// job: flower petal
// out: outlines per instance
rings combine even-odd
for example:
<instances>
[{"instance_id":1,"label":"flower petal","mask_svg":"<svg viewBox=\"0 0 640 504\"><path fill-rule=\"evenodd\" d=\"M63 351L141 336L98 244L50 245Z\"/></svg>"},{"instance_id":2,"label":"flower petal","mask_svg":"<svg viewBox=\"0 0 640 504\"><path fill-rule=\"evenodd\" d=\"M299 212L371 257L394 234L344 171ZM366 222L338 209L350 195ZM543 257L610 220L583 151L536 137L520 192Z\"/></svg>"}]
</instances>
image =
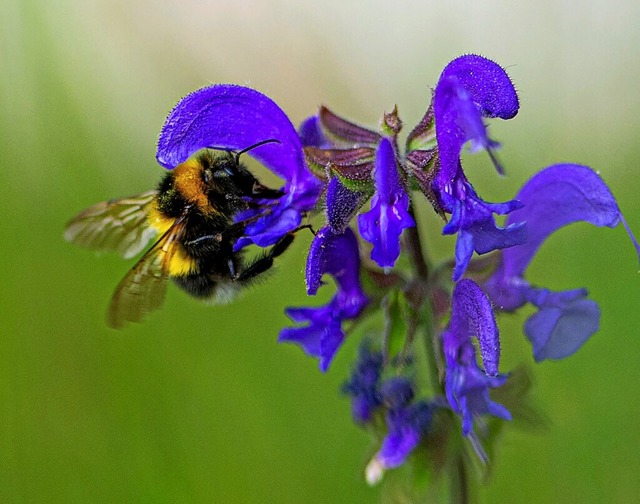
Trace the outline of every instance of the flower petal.
<instances>
[{"instance_id":1,"label":"flower petal","mask_svg":"<svg viewBox=\"0 0 640 504\"><path fill-rule=\"evenodd\" d=\"M463 174L459 174L444 202L446 207L452 211L451 219L442 229L443 234L458 234L457 239L455 256L456 262L453 274L453 281L459 280L466 270L474 250L480 255L494 250L512 247L522 243L526 240L526 229L524 223L514 223L504 228L497 226L494 219L493 214L505 214L521 207L521 203L516 200L503 203L489 203L481 200Z\"/></svg>"},{"instance_id":2,"label":"flower petal","mask_svg":"<svg viewBox=\"0 0 640 504\"><path fill-rule=\"evenodd\" d=\"M298 178L311 176L305 167L301 142L293 125L278 105L265 95L247 87L235 85L213 85L196 91L183 98L174 108L167 118L160 134L156 157L162 166L171 169L203 148L215 148L235 150L241 150L264 140L275 139L280 143L270 143L253 149L249 153L279 176L295 184Z\"/></svg>"},{"instance_id":3,"label":"flower petal","mask_svg":"<svg viewBox=\"0 0 640 504\"><path fill-rule=\"evenodd\" d=\"M622 221L640 258L640 248L623 217L612 193L597 173L585 166L570 164L558 164L544 169L529 180L520 191L517 197L524 206L510 214L506 221L525 220L527 225L528 239L524 244L506 249L502 252L501 264L484 286L495 304L505 311L514 311L528 302L540 309L525 322L525 334L532 344L536 361L547 359L562 359L575 353L598 328L600 311L596 302L586 299L587 293L584 289L561 292L552 292L545 289L531 287L524 277L525 271L539 248L549 235L561 227L574 222L585 221L597 226L614 227Z\"/></svg>"},{"instance_id":4,"label":"flower petal","mask_svg":"<svg viewBox=\"0 0 640 504\"><path fill-rule=\"evenodd\" d=\"M338 177L332 177L329 181L326 192L326 206L327 222L331 229L336 233L344 233L353 217L366 200L367 194L352 190L344 186Z\"/></svg>"},{"instance_id":5,"label":"flower petal","mask_svg":"<svg viewBox=\"0 0 640 504\"><path fill-rule=\"evenodd\" d=\"M409 205L409 198L400 180L396 163L394 151L390 141L384 138L381 142L376 153L374 176L376 188L376 192L371 201L371 207L370 211L357 217L361 236L366 240L373 244L371 257L380 267L392 267L400 254L400 235L405 228L415 226L415 222L408 211Z\"/></svg>"},{"instance_id":6,"label":"flower petal","mask_svg":"<svg viewBox=\"0 0 640 504\"><path fill-rule=\"evenodd\" d=\"M315 308L287 308L286 313L295 322L303 323L308 322L307 326L302 327L286 328L281 331L279 340L297 343L310 355L320 358L320 370L326 371L345 336L342 330L342 321L358 317L367 304L368 300L360 285L359 276L360 263L357 241L352 231L348 227L343 234L336 234L327 225L317 233L312 243L307 260L306 280L308 295L315 295L322 284L322 277L326 272L333 277L338 287L338 291L327 305Z\"/></svg>"},{"instance_id":7,"label":"flower petal","mask_svg":"<svg viewBox=\"0 0 640 504\"><path fill-rule=\"evenodd\" d=\"M298 133L303 147L309 147L307 146L323 148L331 145L323 134L320 122L318 116L314 115L307 118L301 123L298 129Z\"/></svg>"},{"instance_id":8,"label":"flower petal","mask_svg":"<svg viewBox=\"0 0 640 504\"><path fill-rule=\"evenodd\" d=\"M398 429L388 433L384 439L380 450L377 455L378 460L380 461L385 469L397 467L403 464L408 456L418 444L420 440L420 432L411 425L405 425Z\"/></svg>"},{"instance_id":9,"label":"flower petal","mask_svg":"<svg viewBox=\"0 0 640 504\"><path fill-rule=\"evenodd\" d=\"M509 412L500 405L491 401L488 390L503 385L507 377L498 373L498 365L500 350L498 329L490 302L480 287L471 280L463 279L454 288L450 323L442 336L443 347L446 363L445 388L447 399L453 411L462 416L462 429L465 436L472 434L474 416L489 414L506 419L511 419ZM484 373L477 365L475 348L471 342L471 336L477 336L485 369Z\"/></svg>"},{"instance_id":10,"label":"flower petal","mask_svg":"<svg viewBox=\"0 0 640 504\"><path fill-rule=\"evenodd\" d=\"M457 347L449 348L446 355L446 366L445 389L447 399L453 411L462 416L462 431L465 436L472 434L473 422L474 417L487 414L497 416L506 420L510 420L511 416L507 409L491 400L488 392L490 388L501 387L505 382L508 376L500 374L495 376L488 376L478 368L475 358L475 350L472 344L468 341ZM446 344L451 341L446 332L443 338Z\"/></svg>"},{"instance_id":11,"label":"flower petal","mask_svg":"<svg viewBox=\"0 0 640 504\"><path fill-rule=\"evenodd\" d=\"M360 263L357 240L352 230L348 227L343 234L337 234L327 226L318 231L312 242L307 259L306 276L307 291L308 295L315 295L322 284L322 277L326 272L335 278L339 291L349 294L354 293L363 296L359 281Z\"/></svg>"},{"instance_id":12,"label":"flower petal","mask_svg":"<svg viewBox=\"0 0 640 504\"><path fill-rule=\"evenodd\" d=\"M491 304L486 295L476 283L468 279L464 279L457 283L453 293L452 303L451 330L455 336L458 346L474 336L478 338L481 353L486 374L490 376L497 376L500 351L499 332Z\"/></svg>"},{"instance_id":13,"label":"flower petal","mask_svg":"<svg viewBox=\"0 0 640 504\"><path fill-rule=\"evenodd\" d=\"M291 195L285 194L276 204L270 203L269 212L247 226L244 235L238 239L234 246L234 250L237 251L249 245L254 244L262 247L266 247L274 244L285 235L299 227L302 221L301 211L296 206ZM264 208L258 208L239 213L234 220L238 222L253 218L257 215L264 214Z\"/></svg>"},{"instance_id":14,"label":"flower petal","mask_svg":"<svg viewBox=\"0 0 640 504\"><path fill-rule=\"evenodd\" d=\"M507 219L507 223L526 221L529 235L526 243L503 251L504 277L517 277L522 275L540 246L548 236L558 229L573 222L584 221L600 227L605 226L613 228L621 221L622 215L613 194L597 173L585 166L570 164L557 164L549 167L539 172L526 183L517 195L517 199L523 204L522 208L511 213ZM628 228L626 228L639 256L640 247Z\"/></svg>"},{"instance_id":15,"label":"flower petal","mask_svg":"<svg viewBox=\"0 0 640 504\"><path fill-rule=\"evenodd\" d=\"M352 397L352 415L354 420L358 423L365 423L371 421L374 411L381 406L381 399L378 388L383 366L383 357L381 352L372 350L369 340L364 340L359 349L356 365L352 370L349 381L344 383L342 390Z\"/></svg>"},{"instance_id":16,"label":"flower petal","mask_svg":"<svg viewBox=\"0 0 640 504\"><path fill-rule=\"evenodd\" d=\"M486 58L475 55L465 55L450 62L441 74L435 93L434 106L436 133L441 165L437 178L437 185L441 187L453 180L459 169L459 158L462 147L470 139L473 143L473 148L484 148L490 150L498 145L488 138L482 117L509 119L517 114L519 107L518 98L514 87L506 72L496 63Z\"/></svg>"},{"instance_id":17,"label":"flower petal","mask_svg":"<svg viewBox=\"0 0 640 504\"><path fill-rule=\"evenodd\" d=\"M535 304L540 310L528 318L524 326L525 334L533 346L534 359L538 362L547 359L563 359L575 353L599 328L600 311L596 302L585 298L588 292L582 290L555 293L542 289L534 289L535 296L539 298Z\"/></svg>"},{"instance_id":18,"label":"flower petal","mask_svg":"<svg viewBox=\"0 0 640 504\"><path fill-rule=\"evenodd\" d=\"M385 392L384 387L387 386L387 395L384 399L387 409L386 422L388 433L384 439L381 448L375 457L384 469L397 467L404 463L406 459L419 443L423 435L427 433L431 425L435 406L422 400L410 403L413 397L413 384L405 378L397 377L390 387L387 381L383 386L383 393ZM398 397L389 397L388 393L396 393Z\"/></svg>"},{"instance_id":19,"label":"flower petal","mask_svg":"<svg viewBox=\"0 0 640 504\"><path fill-rule=\"evenodd\" d=\"M308 322L307 326L301 327L285 328L281 331L278 342L291 342L299 345L308 355L320 358L320 370L325 372L342 342L344 338L344 334L341 328L341 319L338 312L339 308L335 298L326 306L315 308L289 308L286 312L295 322Z\"/></svg>"}]
</instances>

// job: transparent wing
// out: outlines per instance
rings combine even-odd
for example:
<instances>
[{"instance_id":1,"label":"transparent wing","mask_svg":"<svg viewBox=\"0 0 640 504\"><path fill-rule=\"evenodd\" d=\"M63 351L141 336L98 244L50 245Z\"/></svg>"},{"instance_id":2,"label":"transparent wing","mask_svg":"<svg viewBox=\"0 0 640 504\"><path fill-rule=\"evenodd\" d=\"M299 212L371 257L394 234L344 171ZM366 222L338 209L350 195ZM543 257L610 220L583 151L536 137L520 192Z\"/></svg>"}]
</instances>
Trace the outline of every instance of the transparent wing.
<instances>
[{"instance_id":1,"label":"transparent wing","mask_svg":"<svg viewBox=\"0 0 640 504\"><path fill-rule=\"evenodd\" d=\"M149 191L136 196L99 203L81 212L67 223L64 234L66 240L84 247L104 251L115 251L125 258L130 258L138 254L149 242L156 235L156 231L148 225L148 215L151 207L155 202L157 191Z\"/></svg>"},{"instance_id":2,"label":"transparent wing","mask_svg":"<svg viewBox=\"0 0 640 504\"><path fill-rule=\"evenodd\" d=\"M168 276L169 264L179 245L178 241L184 231L184 219L180 218L172 226L142 257L120 282L111 299L107 314L107 322L110 327L121 328L128 322L141 322L147 314L160 308L165 298Z\"/></svg>"}]
</instances>

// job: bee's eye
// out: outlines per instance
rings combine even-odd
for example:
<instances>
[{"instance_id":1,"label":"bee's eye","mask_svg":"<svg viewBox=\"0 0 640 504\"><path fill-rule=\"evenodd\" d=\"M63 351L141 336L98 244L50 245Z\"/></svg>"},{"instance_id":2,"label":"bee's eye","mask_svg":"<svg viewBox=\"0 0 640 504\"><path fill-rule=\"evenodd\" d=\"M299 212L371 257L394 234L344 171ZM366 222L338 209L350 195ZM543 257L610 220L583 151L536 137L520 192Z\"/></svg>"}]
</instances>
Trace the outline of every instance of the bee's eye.
<instances>
[{"instance_id":1,"label":"bee's eye","mask_svg":"<svg viewBox=\"0 0 640 504\"><path fill-rule=\"evenodd\" d=\"M236 170L235 165L226 162L220 164L215 171L214 174L215 177L220 178L232 177L236 174Z\"/></svg>"}]
</instances>

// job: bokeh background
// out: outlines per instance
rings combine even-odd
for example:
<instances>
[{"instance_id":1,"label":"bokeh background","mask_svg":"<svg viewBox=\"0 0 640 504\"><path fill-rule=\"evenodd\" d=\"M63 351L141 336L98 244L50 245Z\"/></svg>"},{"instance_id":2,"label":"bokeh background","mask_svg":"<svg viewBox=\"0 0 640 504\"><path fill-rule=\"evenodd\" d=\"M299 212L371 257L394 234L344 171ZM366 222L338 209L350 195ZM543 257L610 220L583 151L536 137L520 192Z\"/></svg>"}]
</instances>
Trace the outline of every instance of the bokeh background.
<instances>
[{"instance_id":1,"label":"bokeh background","mask_svg":"<svg viewBox=\"0 0 640 504\"><path fill-rule=\"evenodd\" d=\"M100 200L142 192L154 186L163 170L154 162L155 141L166 114L183 94L214 81L247 84L269 94L297 123L323 102L345 116L374 126L382 113L397 104L407 126L419 120L443 65L459 54L476 51L505 65L521 93L522 109L513 121L491 124L492 135L504 143L501 156L510 176L498 178L484 155L468 156L468 171L480 194L495 201L508 199L533 172L556 161L580 162L597 168L612 188L632 228L640 235L638 119L640 115L639 3L635 0L547 1L529 2L508 0L363 2L148 0L3 0L0 19L0 254L0 502L75 502L376 503L379 492L363 483L363 469L373 449L367 434L352 425L348 401L338 393L358 344L348 340L325 376L297 347L275 344L285 306L306 304L302 271L309 237L301 234L291 251L278 261L277 273L230 306L206 308L171 287L165 308L146 323L118 332L105 327L104 312L113 288L132 263L82 250L62 241L63 224L76 212ZM638 262L623 229L598 229L576 224L552 236L528 272L532 282L558 289L587 286L603 310L601 331L567 362L536 365L535 403L549 420L549 427L532 432L512 427L503 435L490 482L480 490L480 502L630 502L640 495L639 373L640 327ZM504 371L532 359L520 327L527 313L501 320ZM452 252L453 240L439 236L440 223L426 209L420 217L432 256L440 260Z\"/></svg>"}]
</instances>

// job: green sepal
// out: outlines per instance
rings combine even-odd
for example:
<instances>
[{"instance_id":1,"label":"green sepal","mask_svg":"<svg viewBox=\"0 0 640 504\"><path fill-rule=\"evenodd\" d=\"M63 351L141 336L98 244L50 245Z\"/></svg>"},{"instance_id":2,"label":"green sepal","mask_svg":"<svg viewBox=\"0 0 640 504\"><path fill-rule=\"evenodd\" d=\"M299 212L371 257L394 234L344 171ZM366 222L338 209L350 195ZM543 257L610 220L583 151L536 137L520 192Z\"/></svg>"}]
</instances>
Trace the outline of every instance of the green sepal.
<instances>
[{"instance_id":1,"label":"green sepal","mask_svg":"<svg viewBox=\"0 0 640 504\"><path fill-rule=\"evenodd\" d=\"M432 187L432 183L439 169L439 158L436 150L415 150L407 154L407 163L411 177L411 185L417 186L431 204L435 212L446 222L446 214L439 201Z\"/></svg>"},{"instance_id":2,"label":"green sepal","mask_svg":"<svg viewBox=\"0 0 640 504\"><path fill-rule=\"evenodd\" d=\"M307 165L312 174L321 180L326 182L328 180L326 167L313 162L308 158L306 157Z\"/></svg>"},{"instance_id":3,"label":"green sepal","mask_svg":"<svg viewBox=\"0 0 640 504\"><path fill-rule=\"evenodd\" d=\"M396 138L398 134L402 129L403 123L398 114L397 106L394 106L393 112L387 113L385 112L381 121L381 130L383 135L389 137Z\"/></svg>"},{"instance_id":4,"label":"green sepal","mask_svg":"<svg viewBox=\"0 0 640 504\"><path fill-rule=\"evenodd\" d=\"M310 146L304 148L305 157L310 162L317 165L326 167L329 163L344 166L353 166L369 162L373 162L375 158L375 149L370 147L355 147L343 149L326 149Z\"/></svg>"},{"instance_id":5,"label":"green sepal","mask_svg":"<svg viewBox=\"0 0 640 504\"><path fill-rule=\"evenodd\" d=\"M433 90L430 104L425 114L420 121L410 133L407 138L406 147L406 151L409 152L417 150L430 150L436 148L435 121L433 106Z\"/></svg>"},{"instance_id":6,"label":"green sepal","mask_svg":"<svg viewBox=\"0 0 640 504\"><path fill-rule=\"evenodd\" d=\"M362 165L347 167L336 165L329 165L329 172L331 176L336 176L345 187L350 190L362 193L365 197L363 202L374 194L375 190L375 184L371 177L373 166L372 162Z\"/></svg>"}]
</instances>

